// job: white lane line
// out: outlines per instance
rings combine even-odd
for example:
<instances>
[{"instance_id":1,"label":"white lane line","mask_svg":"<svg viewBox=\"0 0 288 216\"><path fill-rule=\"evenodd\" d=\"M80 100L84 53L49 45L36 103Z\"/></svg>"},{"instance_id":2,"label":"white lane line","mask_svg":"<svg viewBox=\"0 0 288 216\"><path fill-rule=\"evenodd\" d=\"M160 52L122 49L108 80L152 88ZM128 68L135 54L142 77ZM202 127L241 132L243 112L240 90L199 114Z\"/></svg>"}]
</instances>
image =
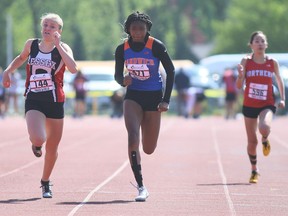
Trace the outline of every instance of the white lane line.
<instances>
[{"instance_id":1,"label":"white lane line","mask_svg":"<svg viewBox=\"0 0 288 216\"><path fill-rule=\"evenodd\" d=\"M94 188L85 198L82 202L72 209L68 215L68 216L72 216L84 205L88 202L93 195L95 193L98 191L107 184L111 181L119 174L130 164L129 159L127 159L113 174L101 183ZM163 125L162 123L162 128L164 128L160 130L160 133L163 132L167 131L173 125L174 121L174 119L170 119L167 124ZM140 151L142 151L141 149Z\"/></svg>"},{"instance_id":2,"label":"white lane line","mask_svg":"<svg viewBox=\"0 0 288 216\"><path fill-rule=\"evenodd\" d=\"M0 178L2 178L18 172L23 170L29 167L42 161L43 159L41 160L37 159L39 160L34 160L22 166L8 172L1 174L0 173ZM87 139L82 139L81 141L77 140L74 145L71 145L70 143L69 147L65 147L59 151L64 151L70 150L76 147L85 143L91 139L89 138L85 138ZM17 142L27 141L27 138L18 138L1 144L0 147L1 148L8 145L15 144L20 144ZM161 129L160 133L167 130L169 128L173 125L174 121L173 119L169 121L168 124L164 125L164 129L163 130Z\"/></svg>"},{"instance_id":3,"label":"white lane line","mask_svg":"<svg viewBox=\"0 0 288 216\"><path fill-rule=\"evenodd\" d=\"M112 180L120 173L126 168L129 163L129 162L128 158L113 174L97 186L88 194L82 202L72 209L72 211L67 215L69 216L73 216L82 206L86 204L93 195L95 193Z\"/></svg>"},{"instance_id":4,"label":"white lane line","mask_svg":"<svg viewBox=\"0 0 288 216\"><path fill-rule=\"evenodd\" d=\"M39 159L41 160L35 160L29 163L25 164L25 165L10 171L2 174L0 174L0 178L5 177L12 174L16 173L25 169L35 164L41 162L39 161L43 161L43 159Z\"/></svg>"},{"instance_id":5,"label":"white lane line","mask_svg":"<svg viewBox=\"0 0 288 216\"><path fill-rule=\"evenodd\" d=\"M227 185L227 181L223 167L222 162L219 146L217 139L216 132L216 130L214 126L211 127L213 139L215 151L216 151L217 158L217 162L221 177L223 185L223 187L226 199L228 203L231 215L234 216L236 216L236 212L234 206L234 205L230 196L229 190Z\"/></svg>"},{"instance_id":6,"label":"white lane line","mask_svg":"<svg viewBox=\"0 0 288 216\"><path fill-rule=\"evenodd\" d=\"M17 144L21 143L25 143L30 142L28 138L26 137L23 138L24 137L18 138L11 140L3 142L3 140L0 145L0 148L4 148L3 147Z\"/></svg>"},{"instance_id":7,"label":"white lane line","mask_svg":"<svg viewBox=\"0 0 288 216\"><path fill-rule=\"evenodd\" d=\"M7 176L21 171L31 166L43 161L44 156L41 158L39 158L28 163L15 169L5 173L1 174L0 173L0 178L6 177ZM64 148L59 151L61 151L65 152L76 147L80 145L82 145L88 142L92 138L86 138L79 141L75 142L75 144L71 144L67 147L64 147Z\"/></svg>"}]
</instances>

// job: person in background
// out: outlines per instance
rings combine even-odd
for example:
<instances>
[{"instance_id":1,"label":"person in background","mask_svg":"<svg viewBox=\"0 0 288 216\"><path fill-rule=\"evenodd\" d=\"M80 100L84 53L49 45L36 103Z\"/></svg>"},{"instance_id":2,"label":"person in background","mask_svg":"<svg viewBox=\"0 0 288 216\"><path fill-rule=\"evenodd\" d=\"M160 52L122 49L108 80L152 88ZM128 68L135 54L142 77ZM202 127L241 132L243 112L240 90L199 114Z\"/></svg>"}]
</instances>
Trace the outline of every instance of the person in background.
<instances>
[{"instance_id":1,"label":"person in background","mask_svg":"<svg viewBox=\"0 0 288 216\"><path fill-rule=\"evenodd\" d=\"M112 117L110 118L121 118L123 115L123 103L124 95L125 93L123 88L122 88L113 92L113 93L110 99L111 99L112 107L112 112L110 116Z\"/></svg>"},{"instance_id":2,"label":"person in background","mask_svg":"<svg viewBox=\"0 0 288 216\"><path fill-rule=\"evenodd\" d=\"M148 191L143 182L140 151L139 149L141 136L143 151L147 154L152 154L156 148L160 129L161 113L168 111L169 107L170 98L173 86L175 69L170 57L164 44L159 40L151 36L149 32L152 26L152 21L148 15L137 11L129 15L124 24L124 31L128 34L128 38L116 48L115 55L115 79L121 86L125 86L127 89L124 100L123 106L125 123L128 134L128 153L131 166L137 184L138 194L134 201L145 201L149 195ZM163 93L162 78L159 69L160 61L167 73L165 91ZM128 72L124 75L124 64Z\"/></svg>"},{"instance_id":3,"label":"person in background","mask_svg":"<svg viewBox=\"0 0 288 216\"><path fill-rule=\"evenodd\" d=\"M5 112L6 110L5 106L6 102L5 104L6 96L6 91L3 85L0 85L0 118L2 118L2 120L5 116ZM0 79L1 83L3 79L3 70L1 66L0 68Z\"/></svg>"},{"instance_id":4,"label":"person in background","mask_svg":"<svg viewBox=\"0 0 288 216\"><path fill-rule=\"evenodd\" d=\"M203 103L206 98L205 93L204 95L204 90L202 87L192 86L187 90L187 99L186 108L187 118L190 118L191 115L193 119L199 119L202 113L203 109Z\"/></svg>"},{"instance_id":5,"label":"person in background","mask_svg":"<svg viewBox=\"0 0 288 216\"><path fill-rule=\"evenodd\" d=\"M13 106L13 111L15 114L19 113L18 102L18 94L19 81L21 78L21 76L19 72L15 71L16 72L12 73L10 78L11 80L11 84L9 88L7 89L6 100L6 113L10 111L9 110L11 102L12 102Z\"/></svg>"},{"instance_id":6,"label":"person in background","mask_svg":"<svg viewBox=\"0 0 288 216\"><path fill-rule=\"evenodd\" d=\"M75 105L74 112L73 116L76 118L80 118L84 116L86 111L86 97L87 91L85 87L85 83L88 81L87 79L81 71L78 71L73 81L73 86L75 93Z\"/></svg>"},{"instance_id":7,"label":"person in background","mask_svg":"<svg viewBox=\"0 0 288 216\"><path fill-rule=\"evenodd\" d=\"M235 108L237 101L237 92L236 81L237 77L236 77L232 68L226 68L224 72L223 78L222 81L225 85L225 119L229 119L230 118L235 119L236 115L236 106Z\"/></svg>"},{"instance_id":8,"label":"person in background","mask_svg":"<svg viewBox=\"0 0 288 216\"><path fill-rule=\"evenodd\" d=\"M36 157L42 157L42 147L45 143L46 151L43 171L41 179L42 198L52 198L52 194L50 181L50 177L58 156L58 146L62 137L64 118L64 105L65 97L63 89L63 78L66 66L71 73L76 73L77 69L71 48L65 43L61 41L61 36L63 25L63 21L59 15L52 13L48 13L41 16L41 39L33 38L27 40L22 51L10 64L4 71L2 83L5 88L11 87L11 82L10 75L17 69L27 61L26 69L25 112L26 123L30 140L32 144L32 151Z\"/></svg>"},{"instance_id":9,"label":"person in background","mask_svg":"<svg viewBox=\"0 0 288 216\"><path fill-rule=\"evenodd\" d=\"M183 116L187 119L190 113L187 109L188 91L188 90L190 87L190 79L188 75L186 74L185 73L183 68L180 68L178 73L175 74L175 86L177 93L177 112L179 116Z\"/></svg>"},{"instance_id":10,"label":"person in background","mask_svg":"<svg viewBox=\"0 0 288 216\"><path fill-rule=\"evenodd\" d=\"M206 96L203 88L201 87L195 87L196 91L196 98L195 103L193 108L192 117L192 118L196 119L200 118L201 115L203 111L203 103L206 99Z\"/></svg>"},{"instance_id":11,"label":"person in background","mask_svg":"<svg viewBox=\"0 0 288 216\"><path fill-rule=\"evenodd\" d=\"M275 76L280 94L281 99L278 105L279 108L285 108L285 94L283 81L280 75L278 62L265 54L268 44L266 35L262 31L257 31L252 33L250 38L249 45L252 50L252 54L243 58L240 64L238 64L238 75L236 83L238 89L242 89L245 80L244 98L242 112L244 116L248 145L247 146L247 151L251 165L252 172L249 183L258 183L259 171L257 165L257 145L258 143L256 131L257 131L257 125L261 135L262 149L264 156L268 156L271 149L271 145L268 138L271 131L271 124L273 117L273 115L276 111L275 100L273 94L272 78Z\"/></svg>"}]
</instances>

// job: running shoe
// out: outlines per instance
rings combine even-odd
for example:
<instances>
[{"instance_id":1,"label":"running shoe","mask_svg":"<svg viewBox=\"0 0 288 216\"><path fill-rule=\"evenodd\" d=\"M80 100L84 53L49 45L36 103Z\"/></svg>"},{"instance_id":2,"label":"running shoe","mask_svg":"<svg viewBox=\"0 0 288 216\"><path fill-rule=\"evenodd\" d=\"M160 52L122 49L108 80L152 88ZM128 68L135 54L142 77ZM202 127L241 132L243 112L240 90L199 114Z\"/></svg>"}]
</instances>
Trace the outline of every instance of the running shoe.
<instances>
[{"instance_id":1,"label":"running shoe","mask_svg":"<svg viewBox=\"0 0 288 216\"><path fill-rule=\"evenodd\" d=\"M270 152L271 147L270 144L269 140L265 140L267 141L262 142L263 152L264 156L268 156Z\"/></svg>"},{"instance_id":2,"label":"running shoe","mask_svg":"<svg viewBox=\"0 0 288 216\"><path fill-rule=\"evenodd\" d=\"M41 157L42 155L42 149L41 151L42 147L43 146L37 147L39 146L32 145L32 150L35 156L37 157Z\"/></svg>"},{"instance_id":3,"label":"running shoe","mask_svg":"<svg viewBox=\"0 0 288 216\"><path fill-rule=\"evenodd\" d=\"M52 184L51 186L50 181L45 182L41 181L41 185L40 188L42 188L42 197L45 198L52 198L52 193L51 188Z\"/></svg>"},{"instance_id":4,"label":"running shoe","mask_svg":"<svg viewBox=\"0 0 288 216\"><path fill-rule=\"evenodd\" d=\"M259 173L255 170L253 170L251 174L251 176L249 182L252 183L257 183L258 181Z\"/></svg>"},{"instance_id":5,"label":"running shoe","mask_svg":"<svg viewBox=\"0 0 288 216\"><path fill-rule=\"evenodd\" d=\"M139 193L137 197L135 199L136 202L145 202L149 195L148 190L143 186L141 187L137 187Z\"/></svg>"}]
</instances>

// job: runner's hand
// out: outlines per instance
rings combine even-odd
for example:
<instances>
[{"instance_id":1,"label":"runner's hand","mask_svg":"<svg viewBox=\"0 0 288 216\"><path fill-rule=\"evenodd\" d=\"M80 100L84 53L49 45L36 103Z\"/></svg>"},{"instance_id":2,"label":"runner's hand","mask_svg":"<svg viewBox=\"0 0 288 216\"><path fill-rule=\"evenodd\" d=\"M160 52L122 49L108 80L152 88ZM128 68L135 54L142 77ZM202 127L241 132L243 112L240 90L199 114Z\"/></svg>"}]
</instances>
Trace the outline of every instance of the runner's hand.
<instances>
[{"instance_id":1,"label":"runner's hand","mask_svg":"<svg viewBox=\"0 0 288 216\"><path fill-rule=\"evenodd\" d=\"M244 67L240 64L237 65L238 72L238 76L239 78L243 78L244 74Z\"/></svg>"},{"instance_id":2,"label":"runner's hand","mask_svg":"<svg viewBox=\"0 0 288 216\"><path fill-rule=\"evenodd\" d=\"M53 33L54 41L55 46L60 44L61 38L61 34L58 32L56 31Z\"/></svg>"},{"instance_id":3,"label":"runner's hand","mask_svg":"<svg viewBox=\"0 0 288 216\"><path fill-rule=\"evenodd\" d=\"M278 104L278 107L281 108L285 108L285 100L281 100Z\"/></svg>"},{"instance_id":4,"label":"runner's hand","mask_svg":"<svg viewBox=\"0 0 288 216\"><path fill-rule=\"evenodd\" d=\"M132 77L131 77L128 75L124 77L123 84L125 86L130 86L128 85L132 84Z\"/></svg>"},{"instance_id":5,"label":"runner's hand","mask_svg":"<svg viewBox=\"0 0 288 216\"><path fill-rule=\"evenodd\" d=\"M169 104L165 102L160 102L162 103L159 103L158 107L158 111L163 112L165 112L169 110Z\"/></svg>"},{"instance_id":6,"label":"runner's hand","mask_svg":"<svg viewBox=\"0 0 288 216\"><path fill-rule=\"evenodd\" d=\"M5 88L9 88L11 84L11 82L9 74L7 71L4 71L3 73L2 84Z\"/></svg>"}]
</instances>

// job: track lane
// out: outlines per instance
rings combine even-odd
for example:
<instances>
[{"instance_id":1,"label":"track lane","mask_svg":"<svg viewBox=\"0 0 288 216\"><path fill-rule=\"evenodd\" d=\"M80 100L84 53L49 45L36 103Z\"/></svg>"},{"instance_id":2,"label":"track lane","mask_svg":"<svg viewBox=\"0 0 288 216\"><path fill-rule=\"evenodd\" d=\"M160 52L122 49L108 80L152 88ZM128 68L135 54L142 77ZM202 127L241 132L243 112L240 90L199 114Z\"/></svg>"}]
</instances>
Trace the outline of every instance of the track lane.
<instances>
[{"instance_id":1,"label":"track lane","mask_svg":"<svg viewBox=\"0 0 288 216\"><path fill-rule=\"evenodd\" d=\"M286 131L287 117L276 118L272 124L272 133L271 137L272 151L270 157L264 157L259 146L258 151L258 158L261 176L258 185L250 185L248 181L250 174L250 167L246 152L246 139L244 125L242 120L226 121L220 117L204 117L198 120L184 119L176 117L164 116L158 146L155 153L149 156L142 154L144 182L151 194L146 203L137 203L133 201L137 191L128 183L134 180L130 167L127 163L127 139L123 119L112 119L94 116L85 118L80 121L66 117L63 138L59 148L59 157L52 178L54 199L42 199L39 180L42 171L43 161L34 157L31 151L26 132L26 126L22 118L13 118L13 122L6 119L0 123L0 130L5 132L3 143L12 143L0 146L0 192L0 211L2 216L11 215L46 215L123 215L128 216L137 214L142 215L245 215L286 215L288 199L287 172L288 153L286 140L288 135ZM12 136L14 141L9 141Z\"/></svg>"}]
</instances>

